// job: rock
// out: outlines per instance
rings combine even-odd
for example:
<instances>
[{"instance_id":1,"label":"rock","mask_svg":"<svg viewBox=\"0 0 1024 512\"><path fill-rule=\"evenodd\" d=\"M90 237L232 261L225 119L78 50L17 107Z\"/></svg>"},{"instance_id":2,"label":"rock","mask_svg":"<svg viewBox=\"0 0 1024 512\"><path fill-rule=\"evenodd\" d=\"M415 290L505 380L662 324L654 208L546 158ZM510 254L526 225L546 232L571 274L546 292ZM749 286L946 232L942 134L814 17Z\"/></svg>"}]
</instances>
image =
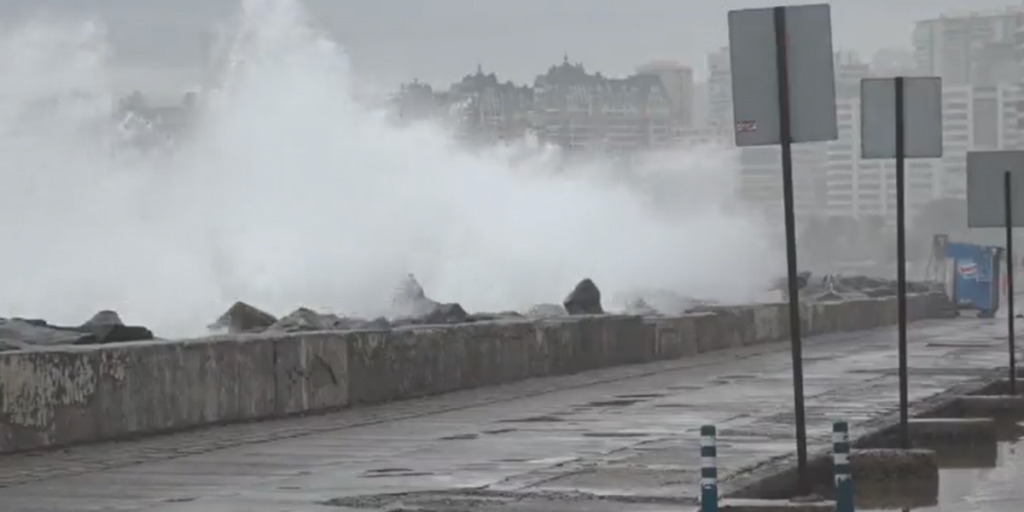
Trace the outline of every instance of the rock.
<instances>
[{"instance_id":1,"label":"rock","mask_svg":"<svg viewBox=\"0 0 1024 512\"><path fill-rule=\"evenodd\" d=\"M406 317L397 319L395 323L399 325L428 325L451 324L464 323L470 321L468 313L457 303L447 303L445 304L436 304L432 310L420 316L412 317Z\"/></svg>"},{"instance_id":2,"label":"rock","mask_svg":"<svg viewBox=\"0 0 1024 512\"><path fill-rule=\"evenodd\" d=\"M104 324L92 326L91 331L92 339L86 338L78 340L75 344L99 344L118 343L138 341L150 341L154 339L154 333L146 327L138 326L131 326L120 324Z\"/></svg>"},{"instance_id":3,"label":"rock","mask_svg":"<svg viewBox=\"0 0 1024 512\"><path fill-rule=\"evenodd\" d=\"M96 343L96 337L90 333L86 333L73 329L62 328L46 325L40 325L36 322L16 319L0 320L0 341L9 342L15 345L22 344L33 346L46 346L80 344Z\"/></svg>"},{"instance_id":4,"label":"rock","mask_svg":"<svg viewBox=\"0 0 1024 512\"><path fill-rule=\"evenodd\" d=\"M544 304L538 304L533 306L527 311L526 316L534 318L543 318L564 316L568 314L563 306L555 304L542 303Z\"/></svg>"},{"instance_id":5,"label":"rock","mask_svg":"<svg viewBox=\"0 0 1024 512\"><path fill-rule=\"evenodd\" d=\"M94 326L109 325L125 325L117 312L110 310L101 310L81 326L82 329L89 330Z\"/></svg>"},{"instance_id":6,"label":"rock","mask_svg":"<svg viewBox=\"0 0 1024 512\"><path fill-rule=\"evenodd\" d=\"M391 329L391 323L383 316L379 316L373 319L355 318L342 317L338 319L338 329L350 331L377 331Z\"/></svg>"},{"instance_id":7,"label":"rock","mask_svg":"<svg viewBox=\"0 0 1024 512\"><path fill-rule=\"evenodd\" d=\"M277 319L272 315L243 302L239 301L234 304L208 328L214 331L225 331L230 334L248 332L258 332L268 328L277 322Z\"/></svg>"},{"instance_id":8,"label":"rock","mask_svg":"<svg viewBox=\"0 0 1024 512\"><path fill-rule=\"evenodd\" d=\"M410 274L400 284L393 295L391 303L392 316L396 318L407 318L418 319L430 314L437 308L438 304L437 302L427 297L422 287L416 279L414 275Z\"/></svg>"},{"instance_id":9,"label":"rock","mask_svg":"<svg viewBox=\"0 0 1024 512\"><path fill-rule=\"evenodd\" d=\"M395 325L455 324L470 321L469 316L459 303L440 303L429 298L413 275L409 274L396 290L391 305Z\"/></svg>"},{"instance_id":10,"label":"rock","mask_svg":"<svg viewBox=\"0 0 1024 512\"><path fill-rule=\"evenodd\" d=\"M13 351L24 350L25 346L22 344L14 341L8 340L0 340L0 353Z\"/></svg>"},{"instance_id":11,"label":"rock","mask_svg":"<svg viewBox=\"0 0 1024 512\"><path fill-rule=\"evenodd\" d=\"M117 312L110 310L102 310L80 326L74 329L80 332L93 335L93 339L86 339L80 340L75 344L98 344L117 343L137 341L149 341L154 339L154 333L145 327L125 325Z\"/></svg>"},{"instance_id":12,"label":"rock","mask_svg":"<svg viewBox=\"0 0 1024 512\"><path fill-rule=\"evenodd\" d=\"M567 313L573 315L596 314L603 314L604 311L601 305L601 295L600 291L594 282L590 278L585 278L577 284L573 290L562 303Z\"/></svg>"},{"instance_id":13,"label":"rock","mask_svg":"<svg viewBox=\"0 0 1024 512\"><path fill-rule=\"evenodd\" d=\"M336 329L338 317L331 315L324 315L307 308L302 307L283 317L267 328L266 331L285 332L325 331Z\"/></svg>"},{"instance_id":14,"label":"rock","mask_svg":"<svg viewBox=\"0 0 1024 512\"><path fill-rule=\"evenodd\" d=\"M504 312L492 313L476 313L468 315L467 320L469 322L494 321L497 320L512 320L525 318L522 314L514 311L502 311Z\"/></svg>"}]
</instances>

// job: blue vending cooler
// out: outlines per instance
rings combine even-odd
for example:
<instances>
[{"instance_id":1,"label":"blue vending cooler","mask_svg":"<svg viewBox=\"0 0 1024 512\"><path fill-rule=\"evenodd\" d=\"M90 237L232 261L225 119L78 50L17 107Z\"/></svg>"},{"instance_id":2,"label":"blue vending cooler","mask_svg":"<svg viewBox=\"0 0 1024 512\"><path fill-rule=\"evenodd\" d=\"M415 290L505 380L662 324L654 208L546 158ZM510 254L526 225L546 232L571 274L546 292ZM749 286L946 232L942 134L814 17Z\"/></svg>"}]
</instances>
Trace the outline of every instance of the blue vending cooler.
<instances>
[{"instance_id":1,"label":"blue vending cooler","mask_svg":"<svg viewBox=\"0 0 1024 512\"><path fill-rule=\"evenodd\" d=\"M946 242L947 276L947 292L960 309L973 309L979 311L979 317L986 318L994 317L1000 305L1000 277L1001 261L1003 249L1000 247L951 242Z\"/></svg>"}]
</instances>

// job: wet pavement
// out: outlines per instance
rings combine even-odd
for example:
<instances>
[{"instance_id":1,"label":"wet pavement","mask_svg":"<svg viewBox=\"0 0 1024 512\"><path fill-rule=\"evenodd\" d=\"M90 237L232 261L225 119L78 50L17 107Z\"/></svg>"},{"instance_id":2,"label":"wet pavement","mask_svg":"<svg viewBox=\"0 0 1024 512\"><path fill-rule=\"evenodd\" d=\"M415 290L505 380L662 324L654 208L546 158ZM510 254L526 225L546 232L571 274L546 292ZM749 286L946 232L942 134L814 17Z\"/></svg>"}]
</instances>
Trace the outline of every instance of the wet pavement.
<instances>
[{"instance_id":1,"label":"wet pavement","mask_svg":"<svg viewBox=\"0 0 1024 512\"><path fill-rule=\"evenodd\" d=\"M720 475L725 478L740 469L793 451L792 391L788 344L774 344L704 355L686 360L596 371L348 411L332 415L224 427L128 442L78 447L59 452L0 457L0 501L3 512L126 511L169 512L326 512L387 505L382 493L413 493L407 501L427 505L425 510L636 511L686 510L698 491L699 426L708 423L718 426ZM804 351L808 426L813 442L825 446L833 419L851 420L854 436L865 421L895 411L897 400L895 333L893 329L810 338ZM911 328L911 400L931 396L1005 363L1004 323L990 320L959 319L916 323ZM603 501L579 493L607 496Z\"/></svg>"},{"instance_id":2,"label":"wet pavement","mask_svg":"<svg viewBox=\"0 0 1024 512\"><path fill-rule=\"evenodd\" d=\"M977 464L981 467L941 468L939 474L939 493L936 506L911 509L915 512L1019 512L1024 504L1024 486L1020 486L1024 479L1024 442L1019 439L1011 442L999 442L993 451L994 459L991 464ZM974 453L988 451L984 448L974 447Z\"/></svg>"}]
</instances>

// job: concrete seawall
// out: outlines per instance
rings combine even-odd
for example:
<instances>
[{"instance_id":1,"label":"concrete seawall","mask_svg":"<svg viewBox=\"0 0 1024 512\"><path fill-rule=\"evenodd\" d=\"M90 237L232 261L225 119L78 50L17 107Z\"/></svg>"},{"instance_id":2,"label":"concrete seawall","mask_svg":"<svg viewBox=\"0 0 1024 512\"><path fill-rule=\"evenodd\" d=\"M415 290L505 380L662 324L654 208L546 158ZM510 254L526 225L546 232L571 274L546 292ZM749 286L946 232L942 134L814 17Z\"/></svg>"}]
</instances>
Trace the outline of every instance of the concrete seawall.
<instances>
[{"instance_id":1,"label":"concrete seawall","mask_svg":"<svg viewBox=\"0 0 1024 512\"><path fill-rule=\"evenodd\" d=\"M787 306L779 304L722 308L717 311L662 319L612 315L511 322L501 321L452 326L407 328L385 331L337 332L219 337L173 342L157 342L0 353L0 453L4 453L174 431L212 424L268 419L394 401L545 376L563 375L597 368L683 358L700 353L788 339ZM872 329L896 323L895 298L805 304L802 314L804 332L809 335ZM946 300L940 295L922 295L909 298L908 310L914 320L940 315Z\"/></svg>"}]
</instances>

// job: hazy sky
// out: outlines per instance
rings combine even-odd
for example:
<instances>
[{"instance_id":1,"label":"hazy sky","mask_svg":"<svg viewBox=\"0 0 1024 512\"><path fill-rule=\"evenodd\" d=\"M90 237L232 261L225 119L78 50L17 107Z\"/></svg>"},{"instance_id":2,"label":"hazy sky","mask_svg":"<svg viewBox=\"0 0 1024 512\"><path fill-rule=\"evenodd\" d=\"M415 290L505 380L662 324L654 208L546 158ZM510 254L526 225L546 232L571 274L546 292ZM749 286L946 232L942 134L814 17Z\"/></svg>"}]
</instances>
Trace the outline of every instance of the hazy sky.
<instances>
[{"instance_id":1,"label":"hazy sky","mask_svg":"<svg viewBox=\"0 0 1024 512\"><path fill-rule=\"evenodd\" d=\"M706 54L727 41L726 12L734 8L774 6L776 0L305 0L316 21L348 49L360 73L389 84L413 78L445 85L476 68L477 63L515 81L529 80L568 53L571 59L611 75L629 73L637 64L654 59L676 60L702 71ZM168 68L187 70L199 62L206 29L229 16L239 0L0 0L0 19L7 21L39 11L96 16L107 22L124 66L170 77ZM953 10L992 9L1016 4L1011 0L832 0L836 47L859 50L867 59L879 47L909 46L913 21Z\"/></svg>"}]
</instances>

